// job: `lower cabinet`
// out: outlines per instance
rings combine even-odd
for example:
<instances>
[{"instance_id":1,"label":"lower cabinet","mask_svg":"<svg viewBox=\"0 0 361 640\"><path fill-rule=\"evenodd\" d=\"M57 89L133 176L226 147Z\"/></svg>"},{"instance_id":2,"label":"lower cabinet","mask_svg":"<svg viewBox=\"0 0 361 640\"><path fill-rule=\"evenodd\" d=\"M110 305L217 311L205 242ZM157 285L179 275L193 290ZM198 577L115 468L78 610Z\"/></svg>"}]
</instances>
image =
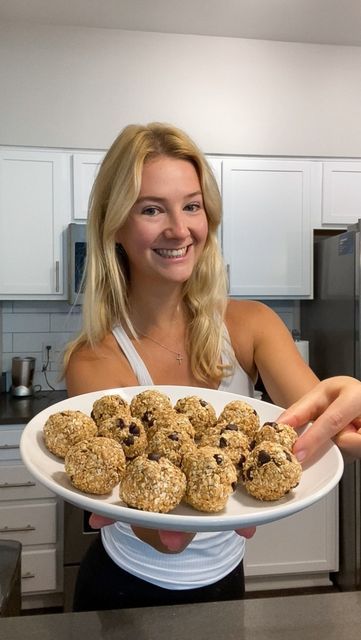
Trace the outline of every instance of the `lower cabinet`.
<instances>
[{"instance_id":1,"label":"lower cabinet","mask_svg":"<svg viewBox=\"0 0 361 640\"><path fill-rule=\"evenodd\" d=\"M259 526L254 537L246 543L245 570L247 591L323 586L331 585L330 573L338 571L338 494L337 488L313 505L298 513L273 523Z\"/></svg>"},{"instance_id":2,"label":"lower cabinet","mask_svg":"<svg viewBox=\"0 0 361 640\"><path fill-rule=\"evenodd\" d=\"M61 532L61 525L59 504L56 496L36 481L27 470L20 459L19 443L23 427L19 425L0 427L0 540L10 539L19 541L22 545L21 566L21 580L22 608L53 606L61 602L62 583Z\"/></svg>"}]
</instances>

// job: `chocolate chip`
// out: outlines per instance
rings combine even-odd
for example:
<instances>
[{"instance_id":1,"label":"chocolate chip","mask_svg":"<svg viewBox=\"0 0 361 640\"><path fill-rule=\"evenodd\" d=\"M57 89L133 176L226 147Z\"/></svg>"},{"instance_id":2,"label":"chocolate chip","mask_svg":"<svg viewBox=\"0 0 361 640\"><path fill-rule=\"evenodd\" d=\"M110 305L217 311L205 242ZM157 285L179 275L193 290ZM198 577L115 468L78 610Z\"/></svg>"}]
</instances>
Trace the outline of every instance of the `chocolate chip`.
<instances>
[{"instance_id":1,"label":"chocolate chip","mask_svg":"<svg viewBox=\"0 0 361 640\"><path fill-rule=\"evenodd\" d=\"M254 408L253 413L253 414L257 416L257 412Z\"/></svg>"},{"instance_id":2,"label":"chocolate chip","mask_svg":"<svg viewBox=\"0 0 361 640\"><path fill-rule=\"evenodd\" d=\"M230 423L229 422L222 430L223 433L226 430L234 431L238 431L239 429L239 428L236 424Z\"/></svg>"},{"instance_id":3,"label":"chocolate chip","mask_svg":"<svg viewBox=\"0 0 361 640\"><path fill-rule=\"evenodd\" d=\"M223 437L222 436L219 440L219 447L221 448L225 448L229 445L228 444L227 440Z\"/></svg>"},{"instance_id":4,"label":"chocolate chip","mask_svg":"<svg viewBox=\"0 0 361 640\"><path fill-rule=\"evenodd\" d=\"M221 455L217 454L216 454L213 456L217 464L217 465L221 465L223 461L223 457Z\"/></svg>"},{"instance_id":5,"label":"chocolate chip","mask_svg":"<svg viewBox=\"0 0 361 640\"><path fill-rule=\"evenodd\" d=\"M132 435L128 435L123 441L123 443L127 446L135 445L134 444L134 437Z\"/></svg>"},{"instance_id":6,"label":"chocolate chip","mask_svg":"<svg viewBox=\"0 0 361 640\"><path fill-rule=\"evenodd\" d=\"M242 454L239 459L237 463L237 467L241 469L246 460L246 457Z\"/></svg>"},{"instance_id":7,"label":"chocolate chip","mask_svg":"<svg viewBox=\"0 0 361 640\"><path fill-rule=\"evenodd\" d=\"M152 461L159 461L161 457L161 455L156 453L149 453L148 455L148 459Z\"/></svg>"},{"instance_id":8,"label":"chocolate chip","mask_svg":"<svg viewBox=\"0 0 361 640\"><path fill-rule=\"evenodd\" d=\"M257 461L259 466L265 465L266 464L271 461L271 457L268 452L264 451L266 450L261 450L258 455Z\"/></svg>"},{"instance_id":9,"label":"chocolate chip","mask_svg":"<svg viewBox=\"0 0 361 640\"><path fill-rule=\"evenodd\" d=\"M120 428L124 428L126 425L125 421L121 418L118 418L116 422L116 427Z\"/></svg>"},{"instance_id":10,"label":"chocolate chip","mask_svg":"<svg viewBox=\"0 0 361 640\"><path fill-rule=\"evenodd\" d=\"M268 426L272 427L276 429L278 426L279 425L275 422L265 422L263 426Z\"/></svg>"},{"instance_id":11,"label":"chocolate chip","mask_svg":"<svg viewBox=\"0 0 361 640\"><path fill-rule=\"evenodd\" d=\"M288 461L291 462L292 462L292 457L289 451L285 449L283 450L285 454Z\"/></svg>"},{"instance_id":12,"label":"chocolate chip","mask_svg":"<svg viewBox=\"0 0 361 640\"><path fill-rule=\"evenodd\" d=\"M251 468L249 468L246 473L246 479L250 481L254 480L253 479L253 469Z\"/></svg>"},{"instance_id":13,"label":"chocolate chip","mask_svg":"<svg viewBox=\"0 0 361 640\"><path fill-rule=\"evenodd\" d=\"M140 434L140 430L138 426L134 423L130 423L129 427L129 431L132 435L137 436L141 435Z\"/></svg>"},{"instance_id":14,"label":"chocolate chip","mask_svg":"<svg viewBox=\"0 0 361 640\"><path fill-rule=\"evenodd\" d=\"M177 433L170 433L168 436L169 439L173 441L179 441L179 437Z\"/></svg>"},{"instance_id":15,"label":"chocolate chip","mask_svg":"<svg viewBox=\"0 0 361 640\"><path fill-rule=\"evenodd\" d=\"M256 444L256 440L253 439L251 442L250 440L249 449L252 450L255 448Z\"/></svg>"},{"instance_id":16,"label":"chocolate chip","mask_svg":"<svg viewBox=\"0 0 361 640\"><path fill-rule=\"evenodd\" d=\"M148 426L153 426L155 420L153 415L152 412L148 411L147 411L143 414L142 419Z\"/></svg>"},{"instance_id":17,"label":"chocolate chip","mask_svg":"<svg viewBox=\"0 0 361 640\"><path fill-rule=\"evenodd\" d=\"M199 402L199 404L203 407L209 406L208 405L208 404L205 400L201 399Z\"/></svg>"}]
</instances>

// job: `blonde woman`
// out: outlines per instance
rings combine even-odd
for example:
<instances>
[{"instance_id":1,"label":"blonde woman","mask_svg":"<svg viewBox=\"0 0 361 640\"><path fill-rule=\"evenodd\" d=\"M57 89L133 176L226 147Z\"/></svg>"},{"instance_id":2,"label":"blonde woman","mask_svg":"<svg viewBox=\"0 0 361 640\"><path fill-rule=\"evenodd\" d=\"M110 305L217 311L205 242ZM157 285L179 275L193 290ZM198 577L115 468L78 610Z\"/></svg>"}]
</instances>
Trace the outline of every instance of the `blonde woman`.
<instances>
[{"instance_id":1,"label":"blonde woman","mask_svg":"<svg viewBox=\"0 0 361 640\"><path fill-rule=\"evenodd\" d=\"M259 302L227 300L225 273L217 242L217 231L221 218L221 201L216 182L203 154L185 133L169 125L154 123L146 126L130 125L123 130L109 150L100 168L91 197L88 237L83 330L78 339L69 346L65 358L66 379L69 395L132 385L171 384L220 389L251 396L258 374L275 404L287 407L317 387L318 380L299 355L289 332L276 314ZM103 527L100 537L84 559L79 573L74 606L76 610L144 606L241 598L244 591L242 562L246 536L252 535L252 531L187 534L139 529L117 522ZM105 520L92 516L93 524L108 524Z\"/></svg>"}]
</instances>

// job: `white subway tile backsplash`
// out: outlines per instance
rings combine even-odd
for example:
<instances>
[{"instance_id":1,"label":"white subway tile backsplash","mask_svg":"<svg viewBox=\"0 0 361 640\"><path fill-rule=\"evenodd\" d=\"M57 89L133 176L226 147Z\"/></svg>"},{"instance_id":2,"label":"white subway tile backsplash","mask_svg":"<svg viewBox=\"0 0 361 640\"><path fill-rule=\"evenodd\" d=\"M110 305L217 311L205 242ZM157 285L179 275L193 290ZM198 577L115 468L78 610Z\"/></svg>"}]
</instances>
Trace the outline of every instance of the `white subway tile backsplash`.
<instances>
[{"instance_id":1,"label":"white subway tile backsplash","mask_svg":"<svg viewBox=\"0 0 361 640\"><path fill-rule=\"evenodd\" d=\"M79 332L81 325L81 314L75 313L69 314L50 314L50 330L53 332Z\"/></svg>"},{"instance_id":2,"label":"white subway tile backsplash","mask_svg":"<svg viewBox=\"0 0 361 640\"><path fill-rule=\"evenodd\" d=\"M68 313L72 307L65 301L12 301L13 309L14 313L18 312L23 313Z\"/></svg>"},{"instance_id":3,"label":"white subway tile backsplash","mask_svg":"<svg viewBox=\"0 0 361 640\"><path fill-rule=\"evenodd\" d=\"M3 353L8 352L12 352L13 348L13 334L11 333L3 333L2 338L2 349Z\"/></svg>"},{"instance_id":4,"label":"white subway tile backsplash","mask_svg":"<svg viewBox=\"0 0 361 640\"><path fill-rule=\"evenodd\" d=\"M50 318L49 314L39 313L3 313L3 331L16 333L19 332L45 332L50 330Z\"/></svg>"}]
</instances>

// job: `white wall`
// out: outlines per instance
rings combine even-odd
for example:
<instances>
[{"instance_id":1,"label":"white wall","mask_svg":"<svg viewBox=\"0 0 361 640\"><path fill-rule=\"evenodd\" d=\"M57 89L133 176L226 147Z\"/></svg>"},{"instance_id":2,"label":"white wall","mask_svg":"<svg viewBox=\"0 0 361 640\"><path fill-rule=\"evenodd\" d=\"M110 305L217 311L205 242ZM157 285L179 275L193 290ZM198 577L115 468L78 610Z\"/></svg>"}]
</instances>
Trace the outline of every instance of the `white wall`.
<instances>
[{"instance_id":1,"label":"white wall","mask_svg":"<svg viewBox=\"0 0 361 640\"><path fill-rule=\"evenodd\" d=\"M272 42L229 38L160 34L101 29L7 25L0 26L0 144L92 148L106 148L124 125L130 122L168 121L186 129L208 153L284 155L361 156L361 48Z\"/></svg>"}]
</instances>

